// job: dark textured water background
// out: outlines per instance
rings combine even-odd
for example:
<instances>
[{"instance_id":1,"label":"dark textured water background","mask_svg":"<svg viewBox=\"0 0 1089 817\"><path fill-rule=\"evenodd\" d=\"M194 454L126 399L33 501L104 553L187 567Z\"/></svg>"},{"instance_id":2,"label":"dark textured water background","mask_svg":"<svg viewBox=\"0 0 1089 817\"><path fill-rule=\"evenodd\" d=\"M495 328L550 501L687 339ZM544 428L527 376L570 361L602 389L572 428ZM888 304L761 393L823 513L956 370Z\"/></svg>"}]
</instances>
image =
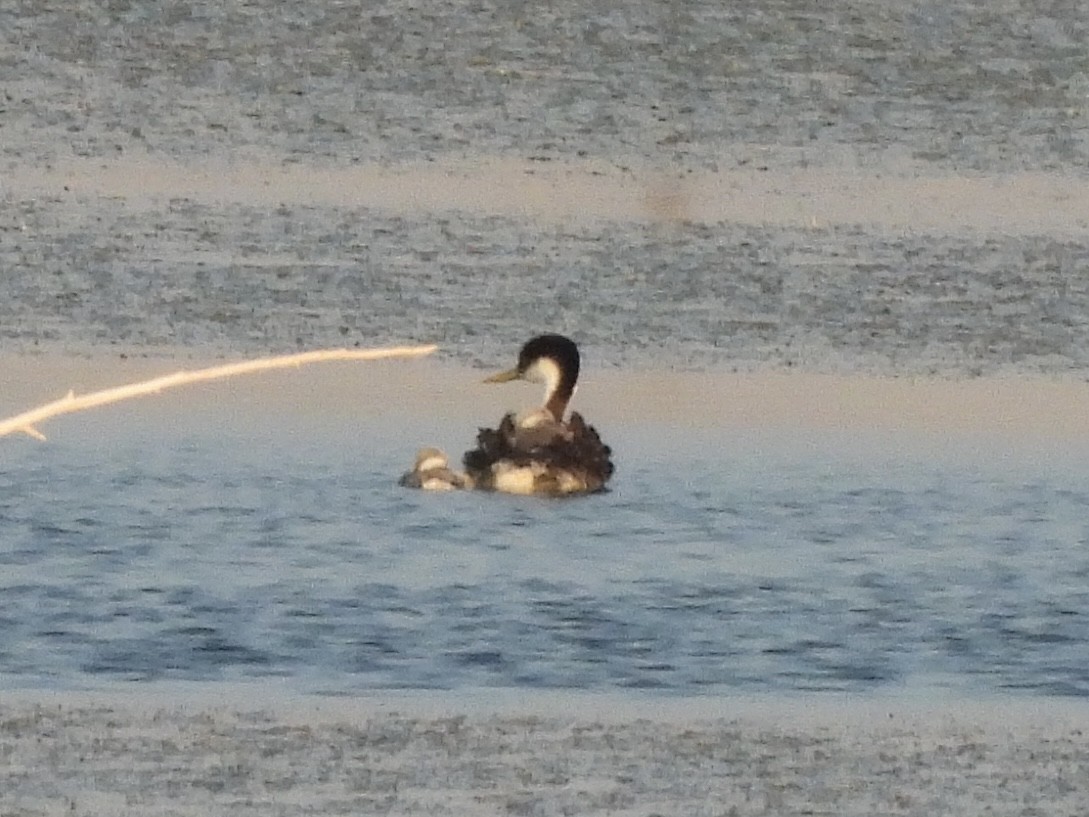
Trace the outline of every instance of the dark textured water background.
<instances>
[{"instance_id":1,"label":"dark textured water background","mask_svg":"<svg viewBox=\"0 0 1089 817\"><path fill-rule=\"evenodd\" d=\"M888 2L736 2L637 3L608 8L579 3L263 3L32 3L0 8L0 162L12 173L75 161L234 162L338 167L511 157L540 165L592 159L622 174L629 165L656 169L667 179L765 168L772 174L811 168L993 176L1039 171L1084 178L1089 162L1089 22L1076 3ZM797 224L637 223L568 219L558 224L470 211L401 213L285 201L278 207L165 198L149 206L122 199L81 197L60 188L30 196L6 189L0 176L0 335L6 348L170 354L178 347L248 355L323 346L413 341L442 343L444 355L466 362L504 358L532 326L576 334L605 365L765 366L969 375L998 370L1087 371L1089 301L1084 235L996 234L807 223L824 215L800 210Z\"/></svg>"}]
</instances>

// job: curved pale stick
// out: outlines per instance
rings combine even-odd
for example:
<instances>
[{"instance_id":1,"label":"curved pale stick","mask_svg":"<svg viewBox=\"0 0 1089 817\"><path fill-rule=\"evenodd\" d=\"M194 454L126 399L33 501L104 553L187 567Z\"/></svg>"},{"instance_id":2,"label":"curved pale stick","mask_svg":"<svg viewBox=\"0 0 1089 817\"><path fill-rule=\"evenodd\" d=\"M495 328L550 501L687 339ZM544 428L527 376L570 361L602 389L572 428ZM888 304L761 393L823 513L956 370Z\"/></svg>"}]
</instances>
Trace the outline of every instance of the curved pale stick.
<instances>
[{"instance_id":1,"label":"curved pale stick","mask_svg":"<svg viewBox=\"0 0 1089 817\"><path fill-rule=\"evenodd\" d=\"M0 437L19 431L43 441L45 437L34 425L55 416L79 411L136 397L158 393L166 389L197 382L208 381L273 369L296 367L314 362L418 357L435 352L437 345L424 346L369 349L329 349L247 361L191 371L184 370L152 379L77 396L72 390L63 398L4 420L0 421Z\"/></svg>"}]
</instances>

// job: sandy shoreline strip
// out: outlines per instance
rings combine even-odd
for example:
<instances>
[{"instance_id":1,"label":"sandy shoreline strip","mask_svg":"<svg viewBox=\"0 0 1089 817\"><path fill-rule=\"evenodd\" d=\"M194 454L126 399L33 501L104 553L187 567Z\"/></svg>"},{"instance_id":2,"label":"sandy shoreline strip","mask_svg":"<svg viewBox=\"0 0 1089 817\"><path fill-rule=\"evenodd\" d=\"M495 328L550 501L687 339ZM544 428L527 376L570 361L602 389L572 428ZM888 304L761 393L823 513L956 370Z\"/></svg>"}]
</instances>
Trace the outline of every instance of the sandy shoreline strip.
<instances>
[{"instance_id":1,"label":"sandy shoreline strip","mask_svg":"<svg viewBox=\"0 0 1089 817\"><path fill-rule=\"evenodd\" d=\"M725 156L722 170L693 173L623 162L565 161L540 162L497 156L392 165L356 165L334 168L245 159L220 165L185 165L161 157L135 156L112 160L70 160L52 168L23 168L4 178L0 191L20 197L65 196L117 198L137 207L172 199L273 207L288 205L370 208L388 212L414 214L453 211L533 219L537 223L616 221L656 223L683 222L773 225L818 229L838 225L863 225L890 230L949 232L963 230L1009 234L1082 234L1089 226L1089 194L1084 179L1049 173L1019 173L1006 176L936 173L930 167L894 161L878 170L831 166L807 168L737 167Z\"/></svg>"},{"instance_id":2,"label":"sandy shoreline strip","mask_svg":"<svg viewBox=\"0 0 1089 817\"><path fill-rule=\"evenodd\" d=\"M576 408L600 423L616 426L648 423L707 429L803 429L898 431L927 434L974 434L1030 443L1041 440L1089 441L1089 384L1080 379L1043 376L999 376L968 379L890 377L783 372L695 373L672 371L621 371L589 370L577 393ZM260 411L273 415L323 419L324 423L355 422L361 418L404 414L425 417L461 429L508 407L531 404L539 398L539 386L521 383L503 390L482 383L483 370L428 359L415 361L334 363L235 378L221 383L201 384L92 411L96 415L117 412L213 411L228 408L232 416ZM64 396L72 388L78 394L217 363L223 360L16 355L0 357L0 419ZM80 423L79 414L47 423L45 434L58 423Z\"/></svg>"},{"instance_id":3,"label":"sandy shoreline strip","mask_svg":"<svg viewBox=\"0 0 1089 817\"><path fill-rule=\"evenodd\" d=\"M6 815L207 815L211 814L578 815L769 814L786 815L1081 814L1089 794L1089 709L1074 702L1022 698L934 705L840 698L666 700L573 694L504 698L490 707L483 692L459 705L459 694L318 699L251 698L247 704L212 691L174 697L92 693L15 692L0 698L0 812Z\"/></svg>"}]
</instances>

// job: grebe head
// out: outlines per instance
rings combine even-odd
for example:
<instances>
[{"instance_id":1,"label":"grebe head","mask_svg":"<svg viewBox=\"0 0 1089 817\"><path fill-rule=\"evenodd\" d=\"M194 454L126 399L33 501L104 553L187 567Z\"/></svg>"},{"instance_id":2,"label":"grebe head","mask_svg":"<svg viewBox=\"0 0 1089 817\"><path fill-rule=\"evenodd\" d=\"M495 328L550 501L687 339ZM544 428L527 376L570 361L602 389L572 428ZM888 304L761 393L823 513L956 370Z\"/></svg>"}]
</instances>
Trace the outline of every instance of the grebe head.
<instances>
[{"instance_id":1,"label":"grebe head","mask_svg":"<svg viewBox=\"0 0 1089 817\"><path fill-rule=\"evenodd\" d=\"M580 368L580 355L574 342L563 336L555 334L545 334L533 338L523 345L516 367L485 379L485 383L500 383L518 379L545 384L544 408L549 411L557 422L561 422L568 403L574 393Z\"/></svg>"},{"instance_id":2,"label":"grebe head","mask_svg":"<svg viewBox=\"0 0 1089 817\"><path fill-rule=\"evenodd\" d=\"M399 481L400 486L428 490L445 491L472 488L472 482L466 474L453 471L448 467L448 460L444 452L436 448L427 447L419 450L412 470L404 474Z\"/></svg>"},{"instance_id":3,"label":"grebe head","mask_svg":"<svg viewBox=\"0 0 1089 817\"><path fill-rule=\"evenodd\" d=\"M431 447L423 448L418 451L414 465L414 471L420 472L448 467L448 459L444 452L436 448Z\"/></svg>"}]
</instances>

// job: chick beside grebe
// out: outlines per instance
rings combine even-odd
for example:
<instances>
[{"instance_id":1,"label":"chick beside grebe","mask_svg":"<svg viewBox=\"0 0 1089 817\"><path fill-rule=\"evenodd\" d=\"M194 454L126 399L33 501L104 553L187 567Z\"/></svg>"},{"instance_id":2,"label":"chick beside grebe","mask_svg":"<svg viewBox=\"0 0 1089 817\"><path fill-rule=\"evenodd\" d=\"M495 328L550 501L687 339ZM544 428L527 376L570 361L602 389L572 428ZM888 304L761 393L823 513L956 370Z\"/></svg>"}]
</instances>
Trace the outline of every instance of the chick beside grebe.
<instances>
[{"instance_id":1,"label":"chick beside grebe","mask_svg":"<svg viewBox=\"0 0 1089 817\"><path fill-rule=\"evenodd\" d=\"M472 487L467 475L456 472L449 468L447 456L439 448L421 448L417 455L413 469L402 476L399 481L400 486L428 490L446 491L463 489Z\"/></svg>"},{"instance_id":2,"label":"chick beside grebe","mask_svg":"<svg viewBox=\"0 0 1089 817\"><path fill-rule=\"evenodd\" d=\"M485 382L496 383L520 379L545 384L545 398L543 407L517 416L508 412L497 429L481 429L477 439L477 447L463 456L469 479L476 488L517 494L557 496L603 491L614 470L610 448L602 442L596 430L574 412L566 423L563 417L576 386L580 367L580 356L576 345L567 337L549 334L533 338L522 347L516 367L488 378Z\"/></svg>"}]
</instances>

